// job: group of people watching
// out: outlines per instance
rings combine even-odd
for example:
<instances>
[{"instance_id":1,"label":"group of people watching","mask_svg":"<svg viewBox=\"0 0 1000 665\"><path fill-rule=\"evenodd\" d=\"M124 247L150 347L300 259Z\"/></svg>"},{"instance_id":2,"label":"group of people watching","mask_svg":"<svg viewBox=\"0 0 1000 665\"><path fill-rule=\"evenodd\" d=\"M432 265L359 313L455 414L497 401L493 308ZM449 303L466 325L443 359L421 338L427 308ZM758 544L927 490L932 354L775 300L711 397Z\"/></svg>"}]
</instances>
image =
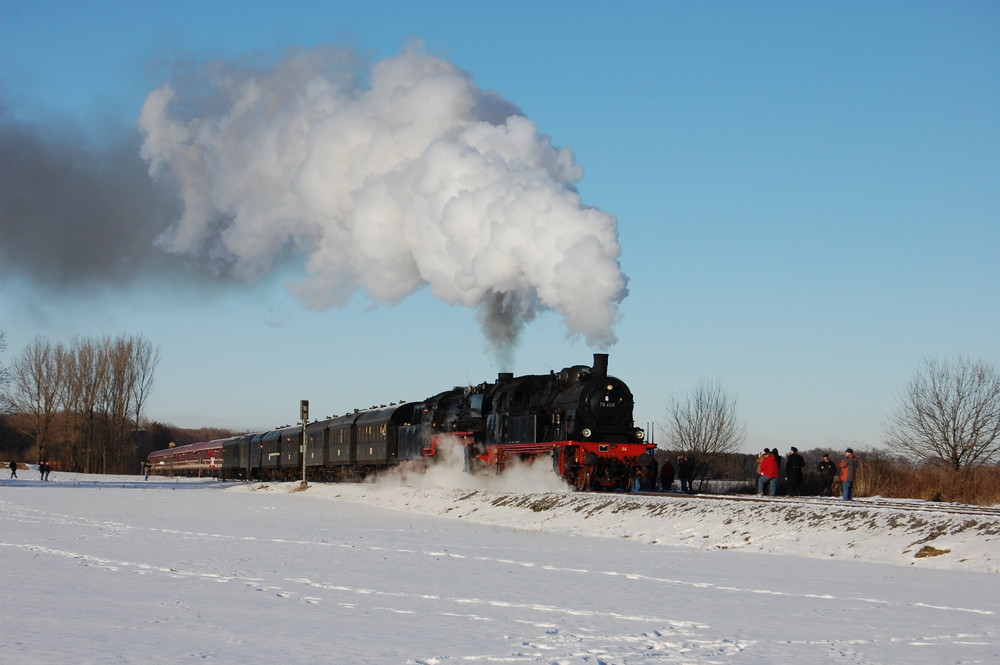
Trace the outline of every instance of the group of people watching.
<instances>
[{"instance_id":1,"label":"group of people watching","mask_svg":"<svg viewBox=\"0 0 1000 665\"><path fill-rule=\"evenodd\" d=\"M674 482L676 476L680 483L680 491L689 494L693 492L692 486L693 472L691 463L683 453L676 455L676 466L672 463L670 459L666 459L660 467L659 473L660 489L667 492L672 491Z\"/></svg>"},{"instance_id":2,"label":"group of people watching","mask_svg":"<svg viewBox=\"0 0 1000 665\"><path fill-rule=\"evenodd\" d=\"M804 478L805 460L798 452L797 448L792 446L784 461L777 449L765 448L763 453L758 456L757 465L757 491L759 495L768 494L774 497L777 493L779 479L784 477L787 494L791 496L799 496ZM858 466L858 459L850 447L845 452L845 457L838 464L832 461L829 454L825 454L816 467L821 483L820 496L834 496L833 485L839 471L844 500L852 500L854 484Z\"/></svg>"},{"instance_id":3,"label":"group of people watching","mask_svg":"<svg viewBox=\"0 0 1000 665\"><path fill-rule=\"evenodd\" d=\"M780 480L784 480L784 489L788 496L800 496L803 490L805 477L806 461L793 445L786 457L782 457L777 449L765 449L757 458L757 494L777 496ZM684 453L677 453L673 460L666 458L659 467L657 488L656 465L651 466L652 473L646 472L638 475L632 487L633 491L650 490L673 491L675 479L679 481L681 493L692 494L693 466ZM843 459L839 463L832 461L829 454L825 454L816 467L820 481L820 496L834 496L834 482L839 479L844 500L852 500L853 488L858 466L858 459L853 450L848 448Z\"/></svg>"}]
</instances>

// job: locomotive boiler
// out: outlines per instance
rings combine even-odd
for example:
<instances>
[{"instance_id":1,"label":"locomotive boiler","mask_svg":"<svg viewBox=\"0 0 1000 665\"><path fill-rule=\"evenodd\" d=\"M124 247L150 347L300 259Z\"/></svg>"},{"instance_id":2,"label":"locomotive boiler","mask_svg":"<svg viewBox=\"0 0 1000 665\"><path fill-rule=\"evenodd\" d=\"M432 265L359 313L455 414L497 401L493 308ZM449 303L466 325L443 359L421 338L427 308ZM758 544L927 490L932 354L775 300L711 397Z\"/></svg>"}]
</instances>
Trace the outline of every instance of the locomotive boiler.
<instances>
[{"instance_id":1,"label":"locomotive boiler","mask_svg":"<svg viewBox=\"0 0 1000 665\"><path fill-rule=\"evenodd\" d=\"M185 446L149 455L154 473L182 469L190 475L217 475L224 479L292 479L300 478L304 467L308 479L333 481L358 480L383 469L402 464L417 466L436 462L445 446L460 446L469 473L502 472L513 460L551 464L555 473L580 490L628 489L638 473L654 469L652 453L656 446L645 442L644 432L633 423L634 397L625 382L608 374L608 354L595 354L592 366L578 365L544 375L498 374L495 381L450 389L418 402L406 402L363 410L306 424L303 447L303 427L290 427L194 445L198 453L213 462L213 470L197 468ZM188 455L184 465L171 465L171 455ZM214 463L216 452L222 464Z\"/></svg>"}]
</instances>

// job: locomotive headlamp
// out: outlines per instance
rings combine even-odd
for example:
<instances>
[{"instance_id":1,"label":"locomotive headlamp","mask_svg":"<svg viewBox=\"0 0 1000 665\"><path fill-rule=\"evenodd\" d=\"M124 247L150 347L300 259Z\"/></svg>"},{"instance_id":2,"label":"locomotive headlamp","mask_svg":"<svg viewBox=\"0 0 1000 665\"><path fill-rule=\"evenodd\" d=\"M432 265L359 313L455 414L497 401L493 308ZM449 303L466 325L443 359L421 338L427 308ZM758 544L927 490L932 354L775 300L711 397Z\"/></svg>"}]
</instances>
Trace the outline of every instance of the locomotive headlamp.
<instances>
[{"instance_id":1,"label":"locomotive headlamp","mask_svg":"<svg viewBox=\"0 0 1000 665\"><path fill-rule=\"evenodd\" d=\"M637 428L635 432L635 436L638 440L642 441L645 437L645 433L644 430Z\"/></svg>"},{"instance_id":2,"label":"locomotive headlamp","mask_svg":"<svg viewBox=\"0 0 1000 665\"><path fill-rule=\"evenodd\" d=\"M589 428L584 428L581 432L582 436L585 438L590 438L592 434L592 430Z\"/></svg>"},{"instance_id":3,"label":"locomotive headlamp","mask_svg":"<svg viewBox=\"0 0 1000 665\"><path fill-rule=\"evenodd\" d=\"M608 384L607 386L606 384L606 390L609 392L613 391L614 386L612 384Z\"/></svg>"}]
</instances>

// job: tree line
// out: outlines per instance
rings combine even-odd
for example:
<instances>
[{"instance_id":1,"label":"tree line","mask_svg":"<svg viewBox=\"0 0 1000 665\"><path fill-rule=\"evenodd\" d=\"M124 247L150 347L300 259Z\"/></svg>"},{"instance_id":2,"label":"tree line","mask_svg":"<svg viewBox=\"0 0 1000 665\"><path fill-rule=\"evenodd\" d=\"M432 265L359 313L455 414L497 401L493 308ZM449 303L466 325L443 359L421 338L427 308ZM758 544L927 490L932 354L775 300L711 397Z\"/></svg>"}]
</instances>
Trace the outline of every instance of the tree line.
<instances>
[{"instance_id":1,"label":"tree line","mask_svg":"<svg viewBox=\"0 0 1000 665\"><path fill-rule=\"evenodd\" d=\"M52 342L42 337L34 338L0 375L0 395L8 426L32 439L38 463L57 460L63 470L90 473L134 473L137 467L140 425L159 360L159 350L143 335L121 335L95 338L79 337L67 344ZM4 348L5 339L0 330L0 351Z\"/></svg>"}]
</instances>

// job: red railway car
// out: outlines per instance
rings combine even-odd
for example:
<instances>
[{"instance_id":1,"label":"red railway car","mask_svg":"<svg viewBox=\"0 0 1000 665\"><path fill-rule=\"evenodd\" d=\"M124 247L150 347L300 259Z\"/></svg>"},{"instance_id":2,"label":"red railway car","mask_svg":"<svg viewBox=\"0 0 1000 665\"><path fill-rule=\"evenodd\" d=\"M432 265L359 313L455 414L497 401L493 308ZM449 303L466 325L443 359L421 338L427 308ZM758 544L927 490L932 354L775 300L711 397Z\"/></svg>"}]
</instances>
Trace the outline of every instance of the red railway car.
<instances>
[{"instance_id":1,"label":"red railway car","mask_svg":"<svg viewBox=\"0 0 1000 665\"><path fill-rule=\"evenodd\" d=\"M166 476L210 477L218 477L222 466L223 444L229 439L219 439L211 441L173 447L149 453L148 459L151 474Z\"/></svg>"}]
</instances>

